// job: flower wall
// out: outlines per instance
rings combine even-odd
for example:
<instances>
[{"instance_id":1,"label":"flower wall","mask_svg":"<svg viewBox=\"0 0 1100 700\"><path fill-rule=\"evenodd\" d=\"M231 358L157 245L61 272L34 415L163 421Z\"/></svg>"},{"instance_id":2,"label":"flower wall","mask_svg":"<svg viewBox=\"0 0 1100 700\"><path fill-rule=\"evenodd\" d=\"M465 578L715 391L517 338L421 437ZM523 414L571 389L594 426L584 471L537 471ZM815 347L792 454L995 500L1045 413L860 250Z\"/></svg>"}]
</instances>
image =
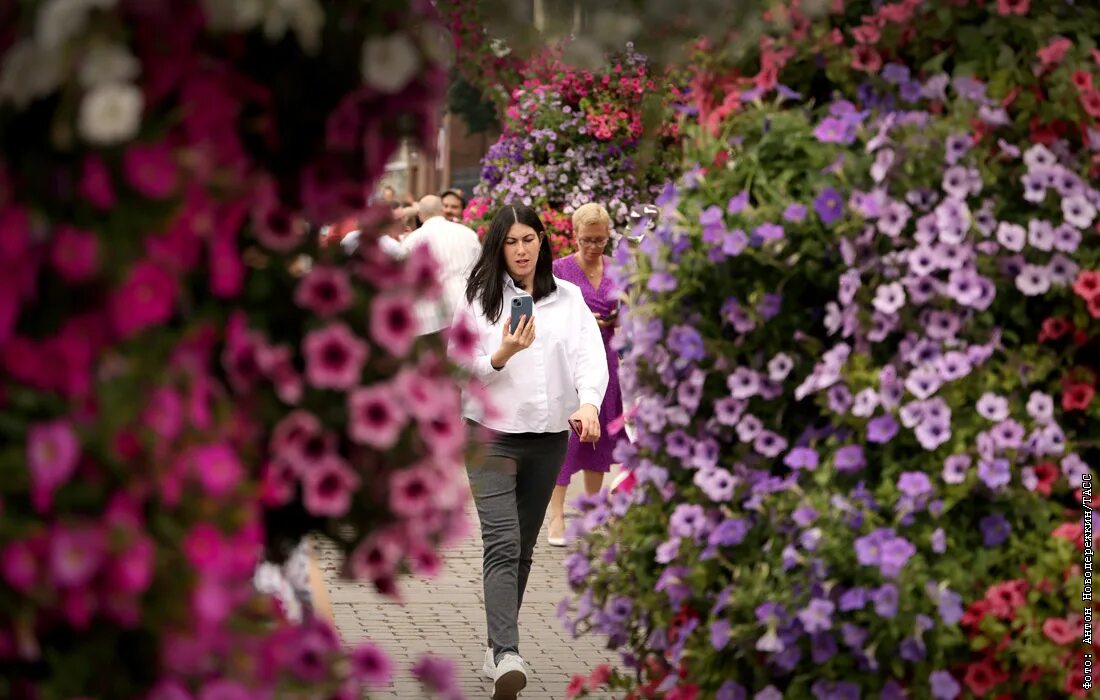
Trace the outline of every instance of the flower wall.
<instances>
[{"instance_id":1,"label":"flower wall","mask_svg":"<svg viewBox=\"0 0 1100 700\"><path fill-rule=\"evenodd\" d=\"M623 55L611 59L605 73L594 73L567 67L550 51L527 67L522 86L514 90L503 118L503 134L483 158L481 179L465 212L465 222L483 235L496 209L510 202L521 202L537 209L548 229L556 256L572 251L571 213L582 204L595 201L608 208L614 228L624 228L631 206L651 201L677 161L677 124L666 110L654 157L643 163L638 150L644 130L646 96L658 95L658 84L644 58L629 48Z\"/></svg>"},{"instance_id":2,"label":"flower wall","mask_svg":"<svg viewBox=\"0 0 1100 700\"><path fill-rule=\"evenodd\" d=\"M627 673L574 679L577 695L607 683L633 698L1048 697L1083 696L1081 483L1097 456L1098 205L1095 45L1077 31L1100 20L1095 9L1061 3L913 2L835 4L830 17L809 23L791 6L770 15L787 29L773 29L752 57L718 79L741 89L726 105L696 94L697 125L685 136L690 169L661 193L661 224L639 246L616 255L632 298L621 331L623 394L636 397L637 441L620 444L617 455L638 478L635 491L585 501L572 533L582 536L565 563L577 595L560 610L576 634L599 633L622 651Z\"/></svg>"},{"instance_id":3,"label":"flower wall","mask_svg":"<svg viewBox=\"0 0 1100 700\"><path fill-rule=\"evenodd\" d=\"M358 213L371 231L389 212L364 211L365 197L404 134L429 143L445 77L439 61L449 48L429 2L302 2L246 7L233 3L47 1L31 12L5 9L0 53L0 662L0 696L11 698L98 697L202 698L271 697L308 689L308 696L360 698L360 685L386 685L393 665L373 644L345 653L327 622L290 625L251 585L261 555L277 560L309 531L330 536L347 555L345 572L393 594L400 573L436 570L439 546L463 532L462 429L458 408L458 378L439 344L414 338L413 299L438 293L434 260L421 256L397 265L368 244L350 260L318 245L315 225ZM417 669L435 687L452 677L432 659Z\"/></svg>"}]
</instances>

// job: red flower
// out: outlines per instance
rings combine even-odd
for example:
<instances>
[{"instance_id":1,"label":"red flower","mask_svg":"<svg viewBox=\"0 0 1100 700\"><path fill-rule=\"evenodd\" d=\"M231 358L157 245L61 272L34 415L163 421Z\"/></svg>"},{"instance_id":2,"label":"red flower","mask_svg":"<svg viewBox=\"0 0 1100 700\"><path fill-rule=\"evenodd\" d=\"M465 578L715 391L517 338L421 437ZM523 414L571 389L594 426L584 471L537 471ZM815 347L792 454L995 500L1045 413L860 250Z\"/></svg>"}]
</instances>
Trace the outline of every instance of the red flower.
<instances>
[{"instance_id":1,"label":"red flower","mask_svg":"<svg viewBox=\"0 0 1100 700\"><path fill-rule=\"evenodd\" d=\"M591 690L595 691L608 682L611 676L611 668L609 664L601 664L593 670L588 679L588 686Z\"/></svg>"},{"instance_id":2,"label":"red flower","mask_svg":"<svg viewBox=\"0 0 1100 700\"><path fill-rule=\"evenodd\" d=\"M1091 89L1078 96L1084 110L1091 116L1095 118L1100 118L1100 90Z\"/></svg>"},{"instance_id":3,"label":"red flower","mask_svg":"<svg viewBox=\"0 0 1100 700\"><path fill-rule=\"evenodd\" d=\"M1079 522L1070 522L1059 525L1052 533L1052 537L1057 538L1064 539L1075 544L1079 550L1083 550L1084 546L1083 531L1083 525Z\"/></svg>"},{"instance_id":4,"label":"red flower","mask_svg":"<svg viewBox=\"0 0 1100 700\"><path fill-rule=\"evenodd\" d=\"M1087 301L1087 308L1088 312L1092 318L1100 318L1100 295L1097 295ZM1087 337L1083 337L1076 343L1082 346L1087 339ZM1082 331L1081 333L1082 337L1084 334Z\"/></svg>"},{"instance_id":5,"label":"red flower","mask_svg":"<svg viewBox=\"0 0 1100 700\"><path fill-rule=\"evenodd\" d=\"M998 0L997 5L997 10L999 14L1003 16L1016 15L1022 16L1026 15L1029 9L1029 0Z\"/></svg>"},{"instance_id":6,"label":"red flower","mask_svg":"<svg viewBox=\"0 0 1100 700\"><path fill-rule=\"evenodd\" d=\"M1074 292L1087 301L1097 296L1100 291L1100 271L1094 270L1082 270L1078 274L1073 286Z\"/></svg>"},{"instance_id":7,"label":"red flower","mask_svg":"<svg viewBox=\"0 0 1100 700\"><path fill-rule=\"evenodd\" d=\"M1075 70L1072 75L1072 82L1079 92L1085 92L1092 89L1093 85L1091 72L1083 70Z\"/></svg>"},{"instance_id":8,"label":"red flower","mask_svg":"<svg viewBox=\"0 0 1100 700\"><path fill-rule=\"evenodd\" d=\"M989 604L989 611L998 618L1010 620L1015 618L1017 609L1024 606L1026 601L1023 595L1027 585L1024 581L1007 581L991 586L987 591L985 599Z\"/></svg>"},{"instance_id":9,"label":"red flower","mask_svg":"<svg viewBox=\"0 0 1100 700\"><path fill-rule=\"evenodd\" d=\"M1056 466L1048 462L1038 464L1034 468L1034 472L1037 479L1036 491L1045 496L1049 496L1053 485L1057 479L1059 472Z\"/></svg>"},{"instance_id":10,"label":"red flower","mask_svg":"<svg viewBox=\"0 0 1100 700\"><path fill-rule=\"evenodd\" d=\"M566 688L566 697L571 698L576 697L585 691L585 684L586 680L584 676L576 673L571 679Z\"/></svg>"},{"instance_id":11,"label":"red flower","mask_svg":"<svg viewBox=\"0 0 1100 700\"><path fill-rule=\"evenodd\" d=\"M972 631L976 631L981 622L988 613L990 609L989 603L983 599L972 602L960 620L962 627L972 628Z\"/></svg>"},{"instance_id":12,"label":"red flower","mask_svg":"<svg viewBox=\"0 0 1100 700\"><path fill-rule=\"evenodd\" d=\"M880 38L880 34L879 29L871 25L862 25L852 29L852 35L856 42L860 44L874 44L878 42Z\"/></svg>"},{"instance_id":13,"label":"red flower","mask_svg":"<svg viewBox=\"0 0 1100 700\"><path fill-rule=\"evenodd\" d=\"M1058 340L1073 329L1072 323L1064 317L1049 317L1043 321L1038 339L1040 343L1050 340Z\"/></svg>"},{"instance_id":14,"label":"red flower","mask_svg":"<svg viewBox=\"0 0 1100 700\"><path fill-rule=\"evenodd\" d=\"M1057 37L1050 42L1046 47L1038 50L1037 55L1043 67L1048 68L1061 62L1067 52L1072 46L1072 41L1064 37Z\"/></svg>"},{"instance_id":15,"label":"red flower","mask_svg":"<svg viewBox=\"0 0 1100 700\"><path fill-rule=\"evenodd\" d=\"M882 66L883 61L881 55L873 47L865 45L859 45L854 47L851 65L853 69L860 70L870 73L877 73Z\"/></svg>"},{"instance_id":16,"label":"red flower","mask_svg":"<svg viewBox=\"0 0 1100 700\"><path fill-rule=\"evenodd\" d=\"M1091 385L1082 383L1074 383L1066 385L1062 397L1062 408L1067 411L1078 410L1086 410L1094 397L1095 391Z\"/></svg>"},{"instance_id":17,"label":"red flower","mask_svg":"<svg viewBox=\"0 0 1100 700\"><path fill-rule=\"evenodd\" d=\"M998 684L1000 675L991 660L987 659L980 662L968 665L963 680L972 693L976 696L981 697L988 693Z\"/></svg>"},{"instance_id":18,"label":"red flower","mask_svg":"<svg viewBox=\"0 0 1100 700\"><path fill-rule=\"evenodd\" d=\"M1068 645L1076 641L1077 637L1077 632L1066 619L1052 617L1044 621L1042 627L1042 631L1051 641L1060 646Z\"/></svg>"}]
</instances>

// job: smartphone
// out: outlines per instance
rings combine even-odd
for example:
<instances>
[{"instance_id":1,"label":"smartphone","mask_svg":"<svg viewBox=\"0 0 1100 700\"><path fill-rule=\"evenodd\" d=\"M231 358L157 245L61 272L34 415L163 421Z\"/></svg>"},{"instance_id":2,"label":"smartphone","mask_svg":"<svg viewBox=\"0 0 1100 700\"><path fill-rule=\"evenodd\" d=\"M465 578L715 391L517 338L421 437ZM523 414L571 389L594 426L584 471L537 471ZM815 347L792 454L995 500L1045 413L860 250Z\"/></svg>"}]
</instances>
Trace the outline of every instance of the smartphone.
<instances>
[{"instance_id":1,"label":"smartphone","mask_svg":"<svg viewBox=\"0 0 1100 700\"><path fill-rule=\"evenodd\" d=\"M522 316L526 316L527 320L533 318L533 298L527 294L521 294L512 299L511 305L510 332L514 333Z\"/></svg>"}]
</instances>

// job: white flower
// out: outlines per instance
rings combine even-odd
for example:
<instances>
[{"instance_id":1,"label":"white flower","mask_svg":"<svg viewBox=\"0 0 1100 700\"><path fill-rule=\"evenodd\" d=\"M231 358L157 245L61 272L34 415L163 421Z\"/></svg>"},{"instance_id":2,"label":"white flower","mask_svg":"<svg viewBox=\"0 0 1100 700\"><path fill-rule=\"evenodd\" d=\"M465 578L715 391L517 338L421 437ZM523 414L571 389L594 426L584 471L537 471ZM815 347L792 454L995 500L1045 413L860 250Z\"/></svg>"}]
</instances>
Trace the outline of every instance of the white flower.
<instances>
[{"instance_id":1,"label":"white flower","mask_svg":"<svg viewBox=\"0 0 1100 700\"><path fill-rule=\"evenodd\" d=\"M895 282L878 286L872 303L875 308L884 314L892 314L896 312L905 304L906 298L904 289L900 283Z\"/></svg>"},{"instance_id":2,"label":"white flower","mask_svg":"<svg viewBox=\"0 0 1100 700\"><path fill-rule=\"evenodd\" d=\"M1061 203L1062 212L1066 222L1078 228L1083 229L1087 228L1092 224L1097 212L1096 207L1082 195L1077 195L1064 198Z\"/></svg>"},{"instance_id":3,"label":"white flower","mask_svg":"<svg viewBox=\"0 0 1100 700\"><path fill-rule=\"evenodd\" d=\"M785 380L793 368L794 363L792 358L788 355L784 353L779 353L770 360L767 367L770 379L777 382Z\"/></svg>"},{"instance_id":4,"label":"white flower","mask_svg":"<svg viewBox=\"0 0 1100 700\"><path fill-rule=\"evenodd\" d=\"M270 41L275 42L282 38L289 29L294 32L304 52L313 56L320 50L321 33L324 23L324 10L316 0L275 0L263 21L264 36Z\"/></svg>"},{"instance_id":5,"label":"white flower","mask_svg":"<svg viewBox=\"0 0 1100 700\"><path fill-rule=\"evenodd\" d=\"M202 7L209 27L215 31L243 31L248 30L258 25L263 16L264 5L263 0L234 0L230 2L223 0L201 0Z\"/></svg>"},{"instance_id":6,"label":"white flower","mask_svg":"<svg viewBox=\"0 0 1100 700\"><path fill-rule=\"evenodd\" d=\"M78 68L78 77L82 87L91 88L108 83L126 83L136 79L140 71L140 62L125 46L118 44L97 43L91 47L83 57Z\"/></svg>"},{"instance_id":7,"label":"white flower","mask_svg":"<svg viewBox=\"0 0 1100 700\"><path fill-rule=\"evenodd\" d=\"M388 36L368 38L363 45L361 65L362 76L368 85L384 93L395 93L403 89L415 76L420 68L421 60L417 47L403 31Z\"/></svg>"},{"instance_id":8,"label":"white flower","mask_svg":"<svg viewBox=\"0 0 1100 700\"><path fill-rule=\"evenodd\" d=\"M100 86L85 94L80 105L78 117L78 131L88 143L96 145L109 145L121 143L135 136L140 126L143 107L143 96L138 88L130 84L108 84Z\"/></svg>"},{"instance_id":9,"label":"white flower","mask_svg":"<svg viewBox=\"0 0 1100 700\"><path fill-rule=\"evenodd\" d=\"M1005 248L1015 252L1019 252L1023 250L1026 244L1027 238L1027 231L1020 225L1002 221L998 227L996 235L998 242Z\"/></svg>"},{"instance_id":10,"label":"white flower","mask_svg":"<svg viewBox=\"0 0 1100 700\"><path fill-rule=\"evenodd\" d=\"M1026 165L1029 170L1033 170L1041 168L1048 168L1056 165L1057 160L1053 153L1042 144L1036 144L1024 152L1024 160Z\"/></svg>"},{"instance_id":11,"label":"white flower","mask_svg":"<svg viewBox=\"0 0 1100 700\"><path fill-rule=\"evenodd\" d=\"M117 0L46 0L39 8L35 24L35 40L44 51L56 51L71 38L80 34L86 24L89 13L94 9L113 9Z\"/></svg>"},{"instance_id":12,"label":"white flower","mask_svg":"<svg viewBox=\"0 0 1100 700\"><path fill-rule=\"evenodd\" d=\"M58 52L46 51L41 48L32 40L26 39L11 47L4 57L4 62L0 74L0 101L10 101L20 108L24 107L33 100L47 95L57 88L61 80L61 66Z\"/></svg>"}]
</instances>

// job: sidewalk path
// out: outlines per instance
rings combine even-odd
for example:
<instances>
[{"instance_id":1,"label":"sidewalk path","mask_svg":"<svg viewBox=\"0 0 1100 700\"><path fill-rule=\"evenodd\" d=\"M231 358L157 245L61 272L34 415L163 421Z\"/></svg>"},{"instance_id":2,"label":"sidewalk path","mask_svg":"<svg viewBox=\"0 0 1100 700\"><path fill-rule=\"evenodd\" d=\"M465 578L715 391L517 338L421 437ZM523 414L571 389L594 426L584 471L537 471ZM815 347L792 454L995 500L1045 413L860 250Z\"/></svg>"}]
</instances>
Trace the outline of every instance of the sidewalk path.
<instances>
[{"instance_id":1,"label":"sidewalk path","mask_svg":"<svg viewBox=\"0 0 1100 700\"><path fill-rule=\"evenodd\" d=\"M472 504L468 507L472 534L446 553L444 569L436 579L408 578L401 581L403 605L377 595L369 585L339 580L335 574L337 563L331 548L320 551L320 563L328 584L335 621L346 643L350 644L369 639L381 645L393 658L400 672L391 688L370 694L371 700L425 698L424 691L407 670L425 651L454 659L462 688L468 700L481 700L491 697L492 685L479 674L484 655L485 625L481 579L481 540ZM545 526L535 551L533 568L520 617L520 651L532 670L526 690L521 693L522 700L560 700L566 697L565 688L574 673L586 673L602 662L615 663L618 655L602 649L598 637L574 639L562 629L556 615L557 604L569 593L561 562L567 550L545 544ZM579 492L579 477L570 492L569 501Z\"/></svg>"}]
</instances>

